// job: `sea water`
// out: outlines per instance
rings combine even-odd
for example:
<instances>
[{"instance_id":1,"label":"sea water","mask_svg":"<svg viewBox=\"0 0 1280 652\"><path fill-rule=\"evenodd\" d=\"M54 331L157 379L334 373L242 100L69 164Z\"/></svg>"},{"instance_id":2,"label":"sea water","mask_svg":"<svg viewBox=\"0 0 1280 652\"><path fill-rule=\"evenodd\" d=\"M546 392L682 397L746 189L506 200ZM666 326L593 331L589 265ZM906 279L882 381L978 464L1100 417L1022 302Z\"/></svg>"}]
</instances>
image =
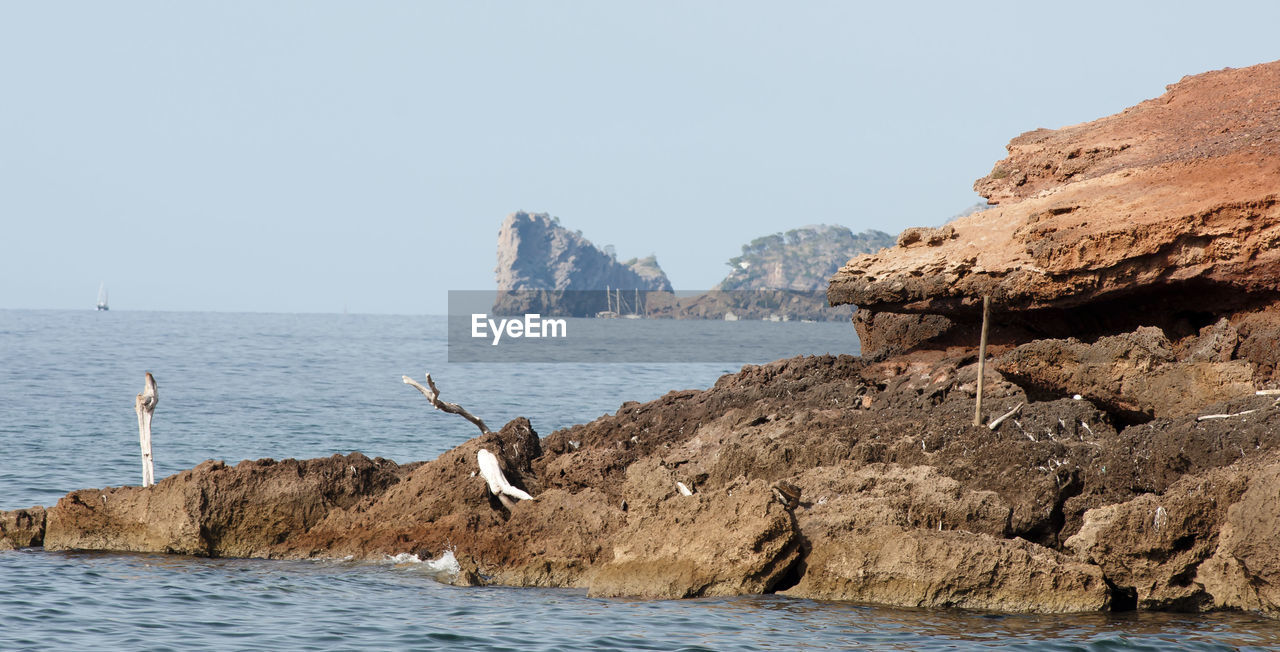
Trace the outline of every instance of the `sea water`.
<instances>
[{"instance_id":1,"label":"sea water","mask_svg":"<svg viewBox=\"0 0 1280 652\"><path fill-rule=\"evenodd\" d=\"M495 428L515 416L528 416L541 435L615 411L624 400L651 400L670 390L707 387L752 360L696 364L447 364L444 317L0 310L0 510L52 504L70 489L137 484L142 476L132 396L142 390L143 371L155 373L161 394L152 429L157 479L212 459L305 458L357 451L402 462L429 459L477 434L472 424L435 410L399 377L431 372L446 400L460 402ZM1035 649L1265 649L1280 645L1280 623L1249 614L1176 615L1170 614L1007 615L955 610L919 611L766 596L670 601L589 598L580 590L451 587L437 581L457 560L402 556L378 562L248 560L30 549L0 553L0 649L466 649L570 650L593 649L710 650L801 649L972 649L1013 646ZM855 353L858 347L848 324L770 324L795 330L795 353Z\"/></svg>"}]
</instances>

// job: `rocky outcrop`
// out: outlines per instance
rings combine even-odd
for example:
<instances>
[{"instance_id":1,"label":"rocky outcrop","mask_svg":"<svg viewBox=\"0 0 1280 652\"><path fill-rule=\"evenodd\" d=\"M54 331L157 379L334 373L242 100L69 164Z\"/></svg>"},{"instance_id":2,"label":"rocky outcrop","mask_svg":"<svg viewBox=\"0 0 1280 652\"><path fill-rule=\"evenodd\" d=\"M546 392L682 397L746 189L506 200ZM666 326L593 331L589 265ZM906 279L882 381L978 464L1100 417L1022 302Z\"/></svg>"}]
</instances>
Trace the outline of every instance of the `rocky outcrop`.
<instances>
[{"instance_id":1,"label":"rocky outcrop","mask_svg":"<svg viewBox=\"0 0 1280 652\"><path fill-rule=\"evenodd\" d=\"M595 595L684 597L764 592L895 605L1051 612L1136 609L1248 609L1280 617L1280 399L1260 389L1276 385L1280 329L1272 233L1278 226L1267 195L1274 183L1277 64L1189 78L1163 98L1095 123L1021 137L982 187L1000 206L935 229L908 230L894 249L854 260L833 279L830 297L860 304L855 323L875 355L795 357L725 375L710 390L677 392L541 437L521 418L426 462L403 466L354 455L302 462L207 463L152 486L68 493L46 516L46 546L277 557L457 556L459 583L580 587ZM997 305L980 424L974 426L978 300L988 293ZM507 505L491 496L475 465L481 448L495 454L507 479L536 498ZM1200 105L1220 96L1226 118Z\"/></svg>"},{"instance_id":2,"label":"rocky outcrop","mask_svg":"<svg viewBox=\"0 0 1280 652\"><path fill-rule=\"evenodd\" d=\"M1035 130L1011 141L1008 156L974 186L996 206L951 222L947 232L904 238L895 249L853 259L833 277L828 294L831 303L859 305L858 327L865 351L883 355L931 343L940 347L967 340L979 315L982 295L990 295L996 308L994 340L996 344L1072 336L1085 342L1147 326L1159 326L1174 343L1225 316L1240 329L1247 315L1273 336L1280 321L1275 305L1280 290L1280 62L1189 77L1169 87L1166 94L1106 118L1057 130ZM1275 356L1250 347L1237 354L1257 366L1261 378L1274 379ZM918 315L946 326L921 328L911 319L880 322L879 313Z\"/></svg>"},{"instance_id":3,"label":"rocky outcrop","mask_svg":"<svg viewBox=\"0 0 1280 652\"><path fill-rule=\"evenodd\" d=\"M493 310L500 315L535 313L565 316L593 316L607 307L604 289L672 292L671 284L653 256L621 263L610 253L597 247L581 235L560 225L558 220L545 213L531 213L520 211L508 216L499 230L496 275L498 298Z\"/></svg>"},{"instance_id":4,"label":"rocky outcrop","mask_svg":"<svg viewBox=\"0 0 1280 652\"><path fill-rule=\"evenodd\" d=\"M847 534L816 547L809 557L802 581L785 594L814 599L837 599L897 606L934 608L951 607L1005 611L1033 611L1045 613L1100 611L1109 607L1110 593L1099 568L1019 539L1007 540L967 532L910 530L883 525L866 531Z\"/></svg>"},{"instance_id":5,"label":"rocky outcrop","mask_svg":"<svg viewBox=\"0 0 1280 652\"><path fill-rule=\"evenodd\" d=\"M1144 421L1156 416L1180 416L1194 412L1203 406L1254 393L1253 366L1246 361L1229 359L1235 343L1224 349L1221 332L1208 332L1198 341L1189 344L1185 362L1179 360L1161 328L1141 327L1132 332L1101 338L1091 345L1075 340L1040 340L1016 347L996 360L994 367L1008 378L1025 387L1042 388L1049 393L1079 394L1105 406L1109 412L1130 421ZM1234 335L1234 331L1224 319L1218 326Z\"/></svg>"},{"instance_id":6,"label":"rocky outcrop","mask_svg":"<svg viewBox=\"0 0 1280 652\"><path fill-rule=\"evenodd\" d=\"M989 415L1025 403L1022 413L995 429L971 426L976 365L971 354L870 363L850 356L799 358L743 369L704 391L673 392L648 404L626 403L616 413L541 437L521 418L424 463L404 466L353 456L298 462L207 463L146 488L73 491L48 513L49 547L160 551L281 558L343 557L378 559L407 552L431 559L452 551L463 568L453 582L585 588L593 594L686 597L782 591L795 596L918 606L946 606L1048 612L1139 606L1146 608L1274 608L1258 574L1272 554L1254 539L1268 524L1255 522L1267 491L1262 472L1230 480L1243 456L1263 455L1280 445L1280 410L1273 397L1248 395L1212 409L1244 416L1198 422L1193 414L1118 429L1107 413L1086 400L1031 401L1025 390L996 376L988 379ZM490 495L474 461L481 447L495 454L507 478L536 497L507 507ZM1168 513L1168 535L1151 542L1137 524L1162 505ZM1228 479L1195 494L1198 475ZM1198 593L1178 594L1187 577L1201 577Z\"/></svg>"},{"instance_id":7,"label":"rocky outcrop","mask_svg":"<svg viewBox=\"0 0 1280 652\"><path fill-rule=\"evenodd\" d=\"M8 511L0 511L0 550L10 550L43 545L46 518L45 508L41 507Z\"/></svg>"},{"instance_id":8,"label":"rocky outcrop","mask_svg":"<svg viewBox=\"0 0 1280 652\"><path fill-rule=\"evenodd\" d=\"M712 290L721 291L787 290L817 294L825 292L831 277L851 255L874 253L894 244L893 236L879 231L868 230L856 235L847 227L827 225L812 225L755 239L742 247L742 254L727 261L732 271Z\"/></svg>"},{"instance_id":9,"label":"rocky outcrop","mask_svg":"<svg viewBox=\"0 0 1280 652\"><path fill-rule=\"evenodd\" d=\"M1080 560L1097 565L1128 603L1135 608L1187 611L1234 608L1280 614L1280 591L1276 590L1280 568L1280 512L1274 498L1280 490L1280 459L1274 450L1235 465L1186 476L1162 492L1143 495L1132 500L1089 510L1080 531L1065 544Z\"/></svg>"},{"instance_id":10,"label":"rocky outcrop","mask_svg":"<svg viewBox=\"0 0 1280 652\"><path fill-rule=\"evenodd\" d=\"M330 510L352 507L363 497L380 493L399 481L401 470L395 463L380 458L372 460L359 453L322 459L244 461L232 468L213 460L165 479L150 488L128 487L82 490L69 493L47 512L44 545L47 549L83 549L173 553L210 556L275 557L281 542L319 523Z\"/></svg>"},{"instance_id":11,"label":"rocky outcrop","mask_svg":"<svg viewBox=\"0 0 1280 652\"><path fill-rule=\"evenodd\" d=\"M656 508L636 517L617 537L612 556L593 574L588 591L593 596L637 596L653 598L686 598L765 593L776 585L799 557L799 545L792 515L776 500L767 482L757 480L722 490L690 496L678 495L659 501ZM668 492L673 485L661 483Z\"/></svg>"}]
</instances>

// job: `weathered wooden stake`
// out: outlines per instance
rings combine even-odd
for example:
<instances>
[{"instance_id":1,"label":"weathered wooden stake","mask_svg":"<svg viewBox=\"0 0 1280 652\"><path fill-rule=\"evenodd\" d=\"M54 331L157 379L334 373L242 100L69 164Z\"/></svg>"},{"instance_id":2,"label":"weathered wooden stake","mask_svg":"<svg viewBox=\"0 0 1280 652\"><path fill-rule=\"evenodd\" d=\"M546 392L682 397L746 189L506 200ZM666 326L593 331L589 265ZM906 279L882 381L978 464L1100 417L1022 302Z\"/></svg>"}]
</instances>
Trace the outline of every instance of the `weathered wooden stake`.
<instances>
[{"instance_id":1,"label":"weathered wooden stake","mask_svg":"<svg viewBox=\"0 0 1280 652\"><path fill-rule=\"evenodd\" d=\"M975 427L982 425L981 420L982 402L984 385L986 350L988 335L988 328L990 301L990 296L986 294L983 298L983 309L979 352L977 390L974 423Z\"/></svg>"},{"instance_id":2,"label":"weathered wooden stake","mask_svg":"<svg viewBox=\"0 0 1280 652\"><path fill-rule=\"evenodd\" d=\"M154 410L158 402L158 393L156 381L150 372L146 372L144 390L135 397L135 408L138 418L142 461L143 487L148 487L155 484L151 439L151 423Z\"/></svg>"}]
</instances>

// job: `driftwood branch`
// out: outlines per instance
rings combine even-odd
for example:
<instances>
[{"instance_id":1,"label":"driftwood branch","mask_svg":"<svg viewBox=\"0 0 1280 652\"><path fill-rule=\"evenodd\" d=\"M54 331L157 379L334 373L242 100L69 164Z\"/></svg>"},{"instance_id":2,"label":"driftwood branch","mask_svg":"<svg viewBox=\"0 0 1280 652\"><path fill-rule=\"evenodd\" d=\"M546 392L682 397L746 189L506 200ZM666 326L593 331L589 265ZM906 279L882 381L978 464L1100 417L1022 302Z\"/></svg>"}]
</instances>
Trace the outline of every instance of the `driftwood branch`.
<instances>
[{"instance_id":1,"label":"driftwood branch","mask_svg":"<svg viewBox=\"0 0 1280 652\"><path fill-rule=\"evenodd\" d=\"M143 487L148 487L155 484L151 440L151 425L153 413L158 402L158 391L156 382L151 372L146 372L144 390L135 397L135 409L138 419L142 461Z\"/></svg>"},{"instance_id":2,"label":"driftwood branch","mask_svg":"<svg viewBox=\"0 0 1280 652\"><path fill-rule=\"evenodd\" d=\"M407 376L402 376L403 382L412 386L421 392L436 409L461 416L474 424L485 434L491 432L481 419L473 415L460 405L440 400L438 391L429 373L426 373L426 387Z\"/></svg>"},{"instance_id":3,"label":"driftwood branch","mask_svg":"<svg viewBox=\"0 0 1280 652\"><path fill-rule=\"evenodd\" d=\"M1008 412L990 422L989 429L993 431L997 429L1003 422L1019 413L1025 405L1020 402L1017 406Z\"/></svg>"}]
</instances>

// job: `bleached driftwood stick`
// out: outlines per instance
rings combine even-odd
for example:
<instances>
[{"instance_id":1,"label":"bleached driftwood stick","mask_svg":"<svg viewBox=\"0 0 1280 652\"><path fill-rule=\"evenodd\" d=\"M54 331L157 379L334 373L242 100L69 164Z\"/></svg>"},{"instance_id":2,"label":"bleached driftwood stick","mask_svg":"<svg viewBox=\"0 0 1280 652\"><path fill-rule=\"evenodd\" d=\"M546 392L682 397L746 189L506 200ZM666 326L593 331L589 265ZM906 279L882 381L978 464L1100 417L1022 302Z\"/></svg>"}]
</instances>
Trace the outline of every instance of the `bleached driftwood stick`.
<instances>
[{"instance_id":1,"label":"bleached driftwood stick","mask_svg":"<svg viewBox=\"0 0 1280 652\"><path fill-rule=\"evenodd\" d=\"M1260 390L1256 391L1256 395L1261 396L1276 396L1280 395L1280 389L1268 389L1264 390Z\"/></svg>"},{"instance_id":2,"label":"bleached driftwood stick","mask_svg":"<svg viewBox=\"0 0 1280 652\"><path fill-rule=\"evenodd\" d=\"M429 373L426 373L426 387L407 376L402 376L403 382L412 386L419 390L436 409L446 412L459 415L476 425L484 435L491 432L481 419L473 415L460 405L439 400L439 393Z\"/></svg>"},{"instance_id":3,"label":"bleached driftwood stick","mask_svg":"<svg viewBox=\"0 0 1280 652\"><path fill-rule=\"evenodd\" d=\"M990 303L990 296L986 294L983 298L983 306L979 353L978 370L974 426L980 426L984 385L986 350L988 335L988 322Z\"/></svg>"},{"instance_id":4,"label":"bleached driftwood stick","mask_svg":"<svg viewBox=\"0 0 1280 652\"><path fill-rule=\"evenodd\" d=\"M989 425L989 429L993 431L1006 420L1017 414L1024 407L1024 403L1019 403L1015 408L992 421Z\"/></svg>"},{"instance_id":5,"label":"bleached driftwood stick","mask_svg":"<svg viewBox=\"0 0 1280 652\"><path fill-rule=\"evenodd\" d=\"M497 457L486 449L479 449L477 453L477 462L481 475L487 482L489 491L496 496L509 510L515 503L509 499L514 498L521 500L533 500L532 496L526 492L510 484L502 472Z\"/></svg>"},{"instance_id":6,"label":"bleached driftwood stick","mask_svg":"<svg viewBox=\"0 0 1280 652\"><path fill-rule=\"evenodd\" d=\"M151 425L153 413L158 401L158 393L156 381L150 372L146 372L144 390L135 397L135 409L138 419L143 472L143 487L148 487L155 484L154 475L151 439Z\"/></svg>"},{"instance_id":7,"label":"bleached driftwood stick","mask_svg":"<svg viewBox=\"0 0 1280 652\"><path fill-rule=\"evenodd\" d=\"M1205 415L1197 417L1197 422L1207 420L1229 418L1241 416L1253 413L1259 411L1256 409L1252 409L1230 414L1219 414Z\"/></svg>"}]
</instances>

